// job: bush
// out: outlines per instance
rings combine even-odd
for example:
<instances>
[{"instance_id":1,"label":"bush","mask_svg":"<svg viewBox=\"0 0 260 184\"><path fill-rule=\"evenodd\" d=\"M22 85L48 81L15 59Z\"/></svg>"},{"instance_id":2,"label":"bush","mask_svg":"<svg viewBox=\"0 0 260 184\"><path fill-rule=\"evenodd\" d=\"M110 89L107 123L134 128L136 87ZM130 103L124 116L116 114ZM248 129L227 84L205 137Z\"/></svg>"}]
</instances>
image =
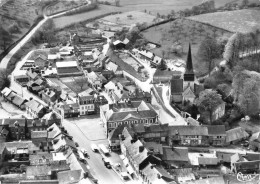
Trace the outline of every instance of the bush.
<instances>
[{"instance_id":1,"label":"bush","mask_svg":"<svg viewBox=\"0 0 260 184\"><path fill-rule=\"evenodd\" d=\"M67 12L65 15L68 15L66 16L71 15L72 15L81 13L93 10L97 8L98 8L97 4L89 4L91 5L81 7L75 10Z\"/></svg>"}]
</instances>

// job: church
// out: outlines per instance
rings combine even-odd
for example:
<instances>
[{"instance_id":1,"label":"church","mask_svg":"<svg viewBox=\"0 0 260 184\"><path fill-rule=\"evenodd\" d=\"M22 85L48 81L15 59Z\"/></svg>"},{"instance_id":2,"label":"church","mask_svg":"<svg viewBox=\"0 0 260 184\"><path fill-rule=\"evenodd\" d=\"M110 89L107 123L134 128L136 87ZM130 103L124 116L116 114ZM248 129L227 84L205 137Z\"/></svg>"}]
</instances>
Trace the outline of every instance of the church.
<instances>
[{"instance_id":1,"label":"church","mask_svg":"<svg viewBox=\"0 0 260 184\"><path fill-rule=\"evenodd\" d=\"M191 50L191 46L189 45L188 55L187 58L185 72L182 76L178 76L174 77L173 78L170 82L170 98L171 102L176 103L181 103L188 102L193 103L197 95L198 97L199 93L199 92L203 90L203 86L196 82L196 77L194 73L193 67Z\"/></svg>"}]
</instances>

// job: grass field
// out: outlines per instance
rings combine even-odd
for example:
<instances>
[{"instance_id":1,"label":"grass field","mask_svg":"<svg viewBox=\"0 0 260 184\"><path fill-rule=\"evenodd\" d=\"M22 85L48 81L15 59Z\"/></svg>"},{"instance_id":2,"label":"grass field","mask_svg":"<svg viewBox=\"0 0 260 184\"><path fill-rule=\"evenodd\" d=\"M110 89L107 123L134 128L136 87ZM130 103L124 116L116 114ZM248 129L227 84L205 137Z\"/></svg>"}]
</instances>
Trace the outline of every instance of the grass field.
<instances>
[{"instance_id":1,"label":"grass field","mask_svg":"<svg viewBox=\"0 0 260 184\"><path fill-rule=\"evenodd\" d=\"M200 22L209 24L232 32L237 32L246 33L250 32L255 28L259 28L260 30L260 11L258 10L253 10L246 9L242 10L230 11L224 12L220 12L205 14L189 17L188 19Z\"/></svg>"},{"instance_id":2,"label":"grass field","mask_svg":"<svg viewBox=\"0 0 260 184\"><path fill-rule=\"evenodd\" d=\"M111 15L103 18L101 20L117 24L124 25L129 25L129 26L133 24L140 23L147 23L148 25L152 23L155 17L156 16L152 15L143 12L137 11L129 11L131 12L126 12L119 14L115 15ZM128 17L130 15L133 17Z\"/></svg>"},{"instance_id":3,"label":"grass field","mask_svg":"<svg viewBox=\"0 0 260 184\"><path fill-rule=\"evenodd\" d=\"M154 27L142 32L143 36L149 41L155 42L160 44L163 46L152 50L157 56L162 56L162 51L165 51L165 59L175 59L180 58L186 60L188 48L188 44L190 43L192 48L193 59L194 69L197 74L202 74L206 73L208 68L205 64L200 62L196 55L200 44L206 36L210 36L218 38L219 37L230 37L231 34L227 32L220 29L215 29L211 26L205 25L198 22L193 21L186 19L178 19L178 20ZM178 55L174 54L170 49L175 42L179 42L183 48L183 52Z\"/></svg>"},{"instance_id":4,"label":"grass field","mask_svg":"<svg viewBox=\"0 0 260 184\"><path fill-rule=\"evenodd\" d=\"M130 0L120 0L120 6L125 9L128 9L128 11L136 10L145 11L143 10L151 11L152 14L158 14L156 13L165 14L169 14L172 10L176 11L183 10L187 8L189 9L193 6L198 5L202 3L202 0ZM216 7L219 7L224 5L227 3L235 1L233 0L216 0L215 3ZM105 0L112 3L116 2L113 0Z\"/></svg>"}]
</instances>

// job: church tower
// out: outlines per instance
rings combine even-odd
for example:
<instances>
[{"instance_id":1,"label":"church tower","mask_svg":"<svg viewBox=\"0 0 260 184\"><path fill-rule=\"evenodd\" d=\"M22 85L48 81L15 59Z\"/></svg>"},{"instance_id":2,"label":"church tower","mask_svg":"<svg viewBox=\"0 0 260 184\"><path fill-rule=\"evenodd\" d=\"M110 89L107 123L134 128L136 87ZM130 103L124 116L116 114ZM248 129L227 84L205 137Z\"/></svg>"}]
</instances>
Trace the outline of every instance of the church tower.
<instances>
[{"instance_id":1,"label":"church tower","mask_svg":"<svg viewBox=\"0 0 260 184\"><path fill-rule=\"evenodd\" d=\"M193 69L192 56L191 51L191 47L189 43L189 47L188 54L186 64L186 68L183 79L184 79L184 90L189 86L193 89L194 89L195 75Z\"/></svg>"}]
</instances>

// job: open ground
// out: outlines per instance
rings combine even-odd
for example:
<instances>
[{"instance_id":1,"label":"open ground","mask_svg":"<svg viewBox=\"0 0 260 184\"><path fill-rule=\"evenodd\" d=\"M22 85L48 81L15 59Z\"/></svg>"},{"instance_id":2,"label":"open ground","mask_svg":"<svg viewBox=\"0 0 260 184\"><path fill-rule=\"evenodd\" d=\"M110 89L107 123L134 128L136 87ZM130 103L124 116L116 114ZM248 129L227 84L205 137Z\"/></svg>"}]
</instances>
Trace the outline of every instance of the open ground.
<instances>
[{"instance_id":1,"label":"open ground","mask_svg":"<svg viewBox=\"0 0 260 184\"><path fill-rule=\"evenodd\" d=\"M243 9L243 10L232 11L220 12L205 14L189 17L188 18L188 19L208 24L233 32L237 32L246 33L250 32L254 29L256 28L260 28L260 11L258 10Z\"/></svg>"},{"instance_id":2,"label":"open ground","mask_svg":"<svg viewBox=\"0 0 260 184\"><path fill-rule=\"evenodd\" d=\"M192 47L193 60L194 66L195 71L197 75L200 75L208 72L207 67L204 63L200 63L196 55L200 44L206 36L210 36L218 38L219 37L230 37L231 33L221 29L215 28L209 25L207 25L194 21L186 19L176 19L178 20L154 27L142 32L144 38L150 41L158 43L163 46L152 50L156 55L163 56L163 50L165 53L163 57L172 59L183 58L181 59L186 60L188 48L188 44L190 43ZM172 52L172 47L174 43L178 43L182 46L183 52L178 54L178 56Z\"/></svg>"}]
</instances>

